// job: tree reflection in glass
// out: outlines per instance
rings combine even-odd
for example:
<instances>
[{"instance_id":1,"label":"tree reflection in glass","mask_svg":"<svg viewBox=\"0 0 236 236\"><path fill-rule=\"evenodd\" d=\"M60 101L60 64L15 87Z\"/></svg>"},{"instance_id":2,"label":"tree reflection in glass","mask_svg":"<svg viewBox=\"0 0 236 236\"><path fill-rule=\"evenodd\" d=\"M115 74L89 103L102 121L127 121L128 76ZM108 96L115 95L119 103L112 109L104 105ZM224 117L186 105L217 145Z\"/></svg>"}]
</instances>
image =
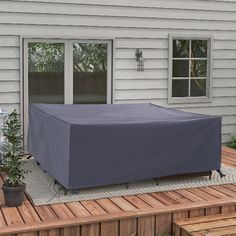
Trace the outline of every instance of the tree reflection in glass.
<instances>
[{"instance_id":1,"label":"tree reflection in glass","mask_svg":"<svg viewBox=\"0 0 236 236\"><path fill-rule=\"evenodd\" d=\"M189 42L191 41L187 40L173 40L173 58L188 58L189 56Z\"/></svg>"},{"instance_id":2,"label":"tree reflection in glass","mask_svg":"<svg viewBox=\"0 0 236 236\"><path fill-rule=\"evenodd\" d=\"M192 40L191 43L191 57L194 58L207 58L207 40Z\"/></svg>"},{"instance_id":3,"label":"tree reflection in glass","mask_svg":"<svg viewBox=\"0 0 236 236\"><path fill-rule=\"evenodd\" d=\"M75 43L73 46L73 79L74 87L73 85L74 100L73 98L74 103L107 103L107 52L108 48L107 44L83 43Z\"/></svg>"},{"instance_id":4,"label":"tree reflection in glass","mask_svg":"<svg viewBox=\"0 0 236 236\"><path fill-rule=\"evenodd\" d=\"M191 60L191 77L206 77L207 75L207 60Z\"/></svg>"},{"instance_id":5,"label":"tree reflection in glass","mask_svg":"<svg viewBox=\"0 0 236 236\"><path fill-rule=\"evenodd\" d=\"M199 96L206 96L206 79L191 79L191 91L190 96L194 96L192 97Z\"/></svg>"},{"instance_id":6,"label":"tree reflection in glass","mask_svg":"<svg viewBox=\"0 0 236 236\"><path fill-rule=\"evenodd\" d=\"M64 43L53 43L38 42L34 43L28 43L28 78L29 100L30 103L64 103Z\"/></svg>"}]
</instances>

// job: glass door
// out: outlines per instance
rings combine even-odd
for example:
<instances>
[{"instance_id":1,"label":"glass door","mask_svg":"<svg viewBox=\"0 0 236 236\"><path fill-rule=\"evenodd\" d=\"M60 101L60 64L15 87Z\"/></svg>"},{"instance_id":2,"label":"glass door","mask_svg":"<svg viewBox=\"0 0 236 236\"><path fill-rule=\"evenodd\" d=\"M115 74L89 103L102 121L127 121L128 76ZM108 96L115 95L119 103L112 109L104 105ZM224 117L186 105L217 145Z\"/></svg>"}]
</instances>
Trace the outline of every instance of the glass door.
<instances>
[{"instance_id":1,"label":"glass door","mask_svg":"<svg viewBox=\"0 0 236 236\"><path fill-rule=\"evenodd\" d=\"M111 89L109 83L110 79L109 79L111 71L110 70L110 65L111 61L110 56L110 44L107 42L79 41L81 42L73 42L73 104L101 104L110 103L110 98L109 94Z\"/></svg>"},{"instance_id":2,"label":"glass door","mask_svg":"<svg viewBox=\"0 0 236 236\"><path fill-rule=\"evenodd\" d=\"M111 96L112 92L111 83L111 66L112 62L111 53L111 41L79 40L81 41L67 40L57 40L30 39L25 40L24 49L24 107L26 107L25 113L28 113L28 103L75 104L98 104L111 103Z\"/></svg>"},{"instance_id":3,"label":"glass door","mask_svg":"<svg viewBox=\"0 0 236 236\"><path fill-rule=\"evenodd\" d=\"M24 39L24 61L23 65L24 71L24 81L23 85L24 91L22 98L24 114L24 127L25 145L27 138L28 114L28 107L30 103L72 104L103 104L112 102L112 41L106 40L87 40L59 39L35 39Z\"/></svg>"},{"instance_id":4,"label":"glass door","mask_svg":"<svg viewBox=\"0 0 236 236\"><path fill-rule=\"evenodd\" d=\"M64 60L65 50L64 43L46 42L29 42L28 45L28 99L29 103L64 103Z\"/></svg>"}]
</instances>

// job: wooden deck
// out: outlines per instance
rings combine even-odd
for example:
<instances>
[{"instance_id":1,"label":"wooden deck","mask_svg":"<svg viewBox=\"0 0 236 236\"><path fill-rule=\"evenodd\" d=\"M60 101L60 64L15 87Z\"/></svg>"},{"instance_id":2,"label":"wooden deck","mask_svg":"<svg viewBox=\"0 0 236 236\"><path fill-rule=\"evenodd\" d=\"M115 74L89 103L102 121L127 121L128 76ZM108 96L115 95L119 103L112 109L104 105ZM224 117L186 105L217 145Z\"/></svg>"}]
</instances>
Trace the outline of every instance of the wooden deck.
<instances>
[{"instance_id":1,"label":"wooden deck","mask_svg":"<svg viewBox=\"0 0 236 236\"><path fill-rule=\"evenodd\" d=\"M141 236L174 235L176 229L172 225L173 220L192 217L222 213L235 212L236 200L236 184L226 185L179 190L121 197L117 197L68 203L66 204L57 204L37 207L32 205L26 196L23 206L16 208L7 208L4 204L3 195L0 190L0 235L35 236L120 236ZM236 167L236 150L224 147L222 154L222 160L224 164Z\"/></svg>"},{"instance_id":2,"label":"wooden deck","mask_svg":"<svg viewBox=\"0 0 236 236\"><path fill-rule=\"evenodd\" d=\"M205 236L209 235L213 236L232 235L236 236L236 214L235 212L233 213L228 213L205 216L198 217L179 220L177 220L174 222L176 229L176 235L187 236Z\"/></svg>"}]
</instances>

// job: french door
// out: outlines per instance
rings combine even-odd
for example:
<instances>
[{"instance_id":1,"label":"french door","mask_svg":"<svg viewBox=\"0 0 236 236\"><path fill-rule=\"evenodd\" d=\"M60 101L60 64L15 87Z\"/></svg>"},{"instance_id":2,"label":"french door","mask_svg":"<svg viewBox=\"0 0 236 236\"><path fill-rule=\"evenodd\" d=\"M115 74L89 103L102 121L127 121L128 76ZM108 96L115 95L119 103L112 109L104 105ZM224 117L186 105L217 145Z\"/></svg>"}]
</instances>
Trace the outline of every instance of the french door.
<instances>
[{"instance_id":1,"label":"french door","mask_svg":"<svg viewBox=\"0 0 236 236\"><path fill-rule=\"evenodd\" d=\"M108 40L55 40L33 39L24 39L24 120L25 134L27 134L28 112L28 107L29 103L45 103L68 104L103 104L112 102L112 42Z\"/></svg>"}]
</instances>

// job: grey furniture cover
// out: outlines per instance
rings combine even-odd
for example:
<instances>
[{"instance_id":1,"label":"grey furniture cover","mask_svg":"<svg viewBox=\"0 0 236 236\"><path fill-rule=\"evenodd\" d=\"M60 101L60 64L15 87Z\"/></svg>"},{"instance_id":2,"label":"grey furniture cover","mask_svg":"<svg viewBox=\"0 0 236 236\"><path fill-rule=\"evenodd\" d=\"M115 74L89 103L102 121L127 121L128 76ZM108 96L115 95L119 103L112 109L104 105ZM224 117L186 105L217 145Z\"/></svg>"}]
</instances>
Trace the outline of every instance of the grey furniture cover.
<instances>
[{"instance_id":1,"label":"grey furniture cover","mask_svg":"<svg viewBox=\"0 0 236 236\"><path fill-rule=\"evenodd\" d=\"M45 104L31 104L29 108L29 123L28 150L44 169L61 184L68 189L75 189L122 183L187 173L195 173L221 169L221 117L195 114L149 104L91 105L67 105Z\"/></svg>"}]
</instances>

